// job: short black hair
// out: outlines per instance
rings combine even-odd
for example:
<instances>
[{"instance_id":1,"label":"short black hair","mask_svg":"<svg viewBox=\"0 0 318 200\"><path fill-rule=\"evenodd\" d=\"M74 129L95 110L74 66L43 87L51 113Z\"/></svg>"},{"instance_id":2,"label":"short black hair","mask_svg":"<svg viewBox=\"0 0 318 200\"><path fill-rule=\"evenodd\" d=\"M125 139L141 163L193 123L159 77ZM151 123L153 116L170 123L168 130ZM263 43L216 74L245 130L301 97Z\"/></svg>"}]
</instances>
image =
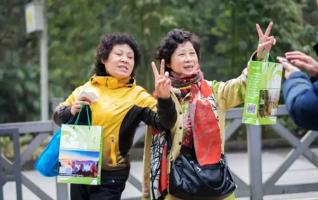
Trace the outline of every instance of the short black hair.
<instances>
[{"instance_id":1,"label":"short black hair","mask_svg":"<svg viewBox=\"0 0 318 200\"><path fill-rule=\"evenodd\" d=\"M140 59L141 54L140 53L139 47L136 40L130 35L128 33L124 33L114 32L116 33L111 33L102 37L97 48L96 53L95 70L94 70L96 75L100 76L104 76L109 75L106 71L103 61L108 59L109 54L115 45L122 44L126 44L130 46L134 53L134 67L131 76L134 77L136 68L139 65Z\"/></svg>"},{"instance_id":2,"label":"short black hair","mask_svg":"<svg viewBox=\"0 0 318 200\"><path fill-rule=\"evenodd\" d=\"M178 45L188 41L191 42L195 50L199 60L200 58L200 41L198 37L198 36L191 32L181 29L176 29L178 28L174 29L173 29L167 33L167 34L162 40L159 47L158 48L156 54L156 59L160 61L162 59L166 60L165 61L166 65L171 63L171 57L173 53L178 46Z\"/></svg>"}]
</instances>

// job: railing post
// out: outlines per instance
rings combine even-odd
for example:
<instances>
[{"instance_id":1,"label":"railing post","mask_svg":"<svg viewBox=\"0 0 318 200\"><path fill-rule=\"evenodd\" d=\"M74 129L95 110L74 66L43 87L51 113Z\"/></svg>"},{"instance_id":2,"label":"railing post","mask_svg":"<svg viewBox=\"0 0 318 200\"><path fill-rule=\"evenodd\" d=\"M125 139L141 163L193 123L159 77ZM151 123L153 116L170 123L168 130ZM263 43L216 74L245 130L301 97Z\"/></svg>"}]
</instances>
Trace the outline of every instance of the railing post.
<instances>
[{"instance_id":1,"label":"railing post","mask_svg":"<svg viewBox=\"0 0 318 200\"><path fill-rule=\"evenodd\" d=\"M4 173L6 173L6 171L3 165L4 159L2 159L2 155L0 151L0 179L1 177L0 184L1 188L0 189L0 199L2 200L3 198L3 186L10 178L7 177L12 176L14 181L16 182L16 196L17 200L22 200L22 187L21 168L20 149L19 136L19 132L18 128L3 128L5 129L0 129L0 136L12 136L14 155L14 161L12 165L13 169L13 174L8 176L9 175Z\"/></svg>"},{"instance_id":2,"label":"railing post","mask_svg":"<svg viewBox=\"0 0 318 200\"><path fill-rule=\"evenodd\" d=\"M56 188L57 200L67 200L69 199L68 192L68 184L61 183L57 183L57 177L56 179Z\"/></svg>"},{"instance_id":3,"label":"railing post","mask_svg":"<svg viewBox=\"0 0 318 200\"><path fill-rule=\"evenodd\" d=\"M3 192L4 176L3 169L4 171L4 169L2 165L2 158L1 145L0 147L0 200L3 200L4 199Z\"/></svg>"},{"instance_id":4,"label":"railing post","mask_svg":"<svg viewBox=\"0 0 318 200\"><path fill-rule=\"evenodd\" d=\"M18 129L14 129L13 135L14 153L14 166L13 164L14 169L16 186L16 190L17 200L22 200L22 183L21 170L20 145L19 138L19 134Z\"/></svg>"},{"instance_id":5,"label":"railing post","mask_svg":"<svg viewBox=\"0 0 318 200\"><path fill-rule=\"evenodd\" d=\"M263 198L263 194L262 175L262 160L261 153L262 149L261 142L261 128L260 126L252 125L247 125L247 134L248 150L249 162L250 194L251 200L262 200Z\"/></svg>"}]
</instances>

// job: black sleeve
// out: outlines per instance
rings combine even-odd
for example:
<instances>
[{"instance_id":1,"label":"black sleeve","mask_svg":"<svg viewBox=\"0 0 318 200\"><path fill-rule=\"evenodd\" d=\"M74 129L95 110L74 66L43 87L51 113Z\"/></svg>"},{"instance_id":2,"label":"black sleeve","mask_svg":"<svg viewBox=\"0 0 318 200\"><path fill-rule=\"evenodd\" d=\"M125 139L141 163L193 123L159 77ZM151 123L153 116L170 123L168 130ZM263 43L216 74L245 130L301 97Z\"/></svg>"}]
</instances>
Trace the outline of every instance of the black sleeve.
<instances>
[{"instance_id":1,"label":"black sleeve","mask_svg":"<svg viewBox=\"0 0 318 200\"><path fill-rule=\"evenodd\" d=\"M167 99L158 99L157 107L159 111L155 112L148 107L140 107L135 105L129 110L124 119L120 127L119 134L119 148L121 155L126 156L133 143L133 139L135 134L135 131L139 123L142 121L148 125L152 126L160 131L167 130L173 127L177 119L177 114L174 103L171 98Z\"/></svg>"},{"instance_id":2,"label":"black sleeve","mask_svg":"<svg viewBox=\"0 0 318 200\"><path fill-rule=\"evenodd\" d=\"M59 126L61 126L61 124L66 123L72 118L71 109L71 107L69 106L60 106L56 108L53 114L53 119L55 123Z\"/></svg>"},{"instance_id":3,"label":"black sleeve","mask_svg":"<svg viewBox=\"0 0 318 200\"><path fill-rule=\"evenodd\" d=\"M152 110L148 107L140 107L135 105L130 109L123 120L123 121L120 128L120 133L122 132L124 133L135 130L139 123L142 121L148 125L152 126L160 131L167 130L168 130L173 127L176 121L177 117L177 113L175 107L175 105L171 98L167 99L158 99L157 108L158 111L156 112Z\"/></svg>"},{"instance_id":4,"label":"black sleeve","mask_svg":"<svg viewBox=\"0 0 318 200\"><path fill-rule=\"evenodd\" d=\"M171 98L167 99L163 99L159 98L158 100L157 107L157 113L153 111L149 108L143 108L142 111L141 116L141 120L145 122L146 124L154 127L160 131L167 130L168 130L173 127L176 121L177 117L176 108L175 110L175 105Z\"/></svg>"},{"instance_id":5,"label":"black sleeve","mask_svg":"<svg viewBox=\"0 0 318 200\"><path fill-rule=\"evenodd\" d=\"M158 117L161 124L165 129L169 129L173 127L177 119L177 113L174 102L172 101L171 97L167 99L158 98L157 110Z\"/></svg>"},{"instance_id":6,"label":"black sleeve","mask_svg":"<svg viewBox=\"0 0 318 200\"><path fill-rule=\"evenodd\" d=\"M79 114L78 112L74 117L71 113L71 106L59 106L59 108L58 106L53 114L53 119L55 123L59 126L61 126L61 124L74 124L76 119ZM90 124L91 122L91 110L89 106L85 106L84 108L83 106L82 112L80 116L77 124L80 125L88 125L88 119L90 119ZM89 118L87 118L87 115L85 110L87 107L88 111Z\"/></svg>"}]
</instances>

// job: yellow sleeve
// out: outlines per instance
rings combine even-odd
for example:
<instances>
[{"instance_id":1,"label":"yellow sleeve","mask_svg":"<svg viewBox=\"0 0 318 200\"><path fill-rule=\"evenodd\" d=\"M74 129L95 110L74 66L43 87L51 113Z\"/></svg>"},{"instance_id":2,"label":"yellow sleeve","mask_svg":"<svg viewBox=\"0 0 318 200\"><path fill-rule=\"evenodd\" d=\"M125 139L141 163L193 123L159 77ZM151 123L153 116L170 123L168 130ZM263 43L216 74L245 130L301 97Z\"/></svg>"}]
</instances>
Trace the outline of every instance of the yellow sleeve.
<instances>
[{"instance_id":1,"label":"yellow sleeve","mask_svg":"<svg viewBox=\"0 0 318 200\"><path fill-rule=\"evenodd\" d=\"M238 77L224 82L212 81L212 88L216 97L218 106L222 109L227 110L240 104L243 103L246 89L246 87L245 83L243 83L242 79L242 75Z\"/></svg>"},{"instance_id":2,"label":"yellow sleeve","mask_svg":"<svg viewBox=\"0 0 318 200\"><path fill-rule=\"evenodd\" d=\"M156 111L157 100L143 88L139 86L137 86L139 91L138 90L138 94L136 98L137 105L141 107L148 107L153 110Z\"/></svg>"}]
</instances>

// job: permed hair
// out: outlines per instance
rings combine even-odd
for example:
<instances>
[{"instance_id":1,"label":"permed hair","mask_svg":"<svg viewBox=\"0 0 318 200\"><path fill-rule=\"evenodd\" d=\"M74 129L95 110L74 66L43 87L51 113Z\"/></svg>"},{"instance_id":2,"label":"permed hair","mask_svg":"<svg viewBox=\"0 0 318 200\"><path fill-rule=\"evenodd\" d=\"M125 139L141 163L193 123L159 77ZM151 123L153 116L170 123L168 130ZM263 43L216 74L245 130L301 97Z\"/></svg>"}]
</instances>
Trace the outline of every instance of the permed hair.
<instances>
[{"instance_id":1,"label":"permed hair","mask_svg":"<svg viewBox=\"0 0 318 200\"><path fill-rule=\"evenodd\" d=\"M172 30L167 33L167 34L162 40L159 47L158 48L156 54L156 59L160 61L162 59L164 59L166 64L166 70L170 71L170 68L167 68L167 64L171 64L171 57L173 53L178 46L178 45L188 41L191 42L195 50L199 60L200 58L200 42L199 38L195 34L185 30L181 29L172 29Z\"/></svg>"},{"instance_id":2,"label":"permed hair","mask_svg":"<svg viewBox=\"0 0 318 200\"><path fill-rule=\"evenodd\" d=\"M96 75L100 76L104 76L109 75L106 71L105 67L102 61L108 59L109 54L114 46L120 44L126 44L130 46L134 53L134 62L135 62L131 77L134 77L136 68L139 64L140 60L140 52L139 47L136 40L133 37L126 33L111 33L111 34L103 36L97 48L96 53L95 69L94 70Z\"/></svg>"}]
</instances>

